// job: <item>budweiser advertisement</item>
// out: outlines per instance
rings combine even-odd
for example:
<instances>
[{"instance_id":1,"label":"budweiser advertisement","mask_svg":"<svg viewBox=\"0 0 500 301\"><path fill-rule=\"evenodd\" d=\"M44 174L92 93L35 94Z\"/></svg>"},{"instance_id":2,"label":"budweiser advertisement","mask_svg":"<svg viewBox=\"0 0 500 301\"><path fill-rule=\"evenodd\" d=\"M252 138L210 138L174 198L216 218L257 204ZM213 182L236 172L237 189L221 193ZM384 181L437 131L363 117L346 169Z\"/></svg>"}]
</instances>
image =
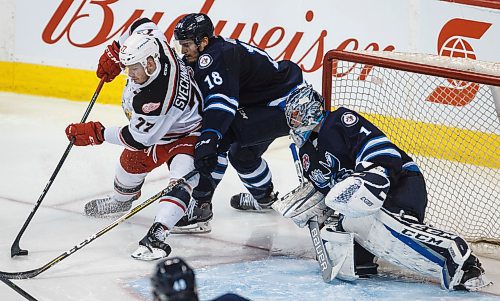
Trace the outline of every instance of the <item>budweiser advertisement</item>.
<instances>
[{"instance_id":1,"label":"budweiser advertisement","mask_svg":"<svg viewBox=\"0 0 500 301\"><path fill-rule=\"evenodd\" d=\"M329 49L362 50L380 50L417 52L446 55L457 55L460 46L466 55L482 60L499 61L500 35L499 9L436 0L426 1L386 0L382 2L365 0L339 1L304 0L246 1L214 0L169 1L89 0L46 0L42 1L20 0L5 0L0 37L3 42L0 60L87 70L94 70L98 59L105 46L117 37L137 18L146 17L157 23L168 39L172 40L174 24L186 13L195 12L207 13L214 22L216 34L239 39L265 49L275 60L287 59L297 62L305 72L306 80L319 87L321 83L322 58ZM434 99L439 102L453 100Z\"/></svg>"}]
</instances>

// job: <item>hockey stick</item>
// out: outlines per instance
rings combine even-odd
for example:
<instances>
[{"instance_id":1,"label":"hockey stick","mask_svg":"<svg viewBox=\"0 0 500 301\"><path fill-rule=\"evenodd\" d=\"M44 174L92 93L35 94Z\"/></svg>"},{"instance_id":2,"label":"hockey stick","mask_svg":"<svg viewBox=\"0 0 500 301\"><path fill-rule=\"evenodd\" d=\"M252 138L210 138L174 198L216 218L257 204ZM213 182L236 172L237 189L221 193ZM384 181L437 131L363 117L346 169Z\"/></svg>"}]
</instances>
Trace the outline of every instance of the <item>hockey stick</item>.
<instances>
[{"instance_id":1,"label":"hockey stick","mask_svg":"<svg viewBox=\"0 0 500 301\"><path fill-rule=\"evenodd\" d=\"M49 180L37 201L35 205L14 241L11 247L11 257L19 255L28 255L28 250L20 249L19 242L28 225L42 202L44 198L51 186L63 164L71 149L74 143L75 138L72 138L59 162L51 176ZM103 85L105 82L105 77L103 77L99 83L85 112L81 120L81 124L85 122L94 104L95 103Z\"/></svg>"},{"instance_id":2,"label":"hockey stick","mask_svg":"<svg viewBox=\"0 0 500 301\"><path fill-rule=\"evenodd\" d=\"M336 273L333 269L332 263L329 258L325 247L324 242L320 235L320 231L318 222L317 218L313 218L307 222L310 234L313 244L316 255L321 271L324 282L328 283L333 280L332 273L336 275ZM291 143L289 147L291 151L295 166L298 178L301 185L304 183L304 179L302 167L297 152L295 143Z\"/></svg>"},{"instance_id":3,"label":"hockey stick","mask_svg":"<svg viewBox=\"0 0 500 301\"><path fill-rule=\"evenodd\" d=\"M129 212L116 220L112 223L73 247L52 260L50 262L39 268L22 272L4 272L0 271L0 279L4 278L9 279L25 279L32 278L47 270L56 264L90 243L107 232L114 228L119 224L128 219L146 207L167 194L180 184L184 183L188 179L199 173L198 171L194 170L187 174L182 178L175 181L170 184L164 189L155 195L146 200L142 203L135 207Z\"/></svg>"},{"instance_id":4,"label":"hockey stick","mask_svg":"<svg viewBox=\"0 0 500 301\"><path fill-rule=\"evenodd\" d=\"M30 301L37 301L37 299L32 296L28 293L12 282L10 280L6 279L1 279L0 277L0 281L2 281L3 282L14 290L21 295L21 296Z\"/></svg>"}]
</instances>

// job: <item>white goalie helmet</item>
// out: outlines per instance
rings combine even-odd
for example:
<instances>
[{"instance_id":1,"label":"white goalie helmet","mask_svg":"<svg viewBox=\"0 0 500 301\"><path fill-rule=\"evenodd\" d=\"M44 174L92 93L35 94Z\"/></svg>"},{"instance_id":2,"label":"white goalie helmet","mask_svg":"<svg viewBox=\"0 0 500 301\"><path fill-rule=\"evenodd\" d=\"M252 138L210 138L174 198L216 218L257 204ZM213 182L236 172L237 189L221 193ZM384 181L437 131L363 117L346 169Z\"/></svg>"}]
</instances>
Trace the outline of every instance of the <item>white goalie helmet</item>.
<instances>
[{"instance_id":1,"label":"white goalie helmet","mask_svg":"<svg viewBox=\"0 0 500 301\"><path fill-rule=\"evenodd\" d=\"M157 66L159 65L160 49L158 42L154 37L146 34L140 33L133 33L126 40L120 49L119 57L120 61L123 65L128 66L138 63L141 63L148 76L152 76L148 72L146 67L147 65L147 58L151 56L154 60Z\"/></svg>"},{"instance_id":2,"label":"white goalie helmet","mask_svg":"<svg viewBox=\"0 0 500 301\"><path fill-rule=\"evenodd\" d=\"M300 147L307 141L312 131L323 119L325 115L324 108L324 99L318 92L313 89L312 85L307 85L304 87L298 88L289 95L286 101L285 114L290 131L291 136L297 146Z\"/></svg>"}]
</instances>

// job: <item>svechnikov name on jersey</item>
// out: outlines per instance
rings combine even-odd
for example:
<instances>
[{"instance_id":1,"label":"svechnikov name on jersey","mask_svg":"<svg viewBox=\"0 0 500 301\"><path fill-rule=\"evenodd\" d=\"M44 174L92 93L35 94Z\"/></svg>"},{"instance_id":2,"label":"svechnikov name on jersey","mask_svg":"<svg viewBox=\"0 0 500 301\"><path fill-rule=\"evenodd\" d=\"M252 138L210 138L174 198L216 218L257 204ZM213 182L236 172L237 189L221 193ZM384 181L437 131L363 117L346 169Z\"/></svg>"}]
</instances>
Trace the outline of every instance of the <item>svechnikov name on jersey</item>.
<instances>
[{"instance_id":1,"label":"svechnikov name on jersey","mask_svg":"<svg viewBox=\"0 0 500 301\"><path fill-rule=\"evenodd\" d=\"M174 100L173 106L180 110L184 110L190 99L191 93L191 79L189 71L187 66L183 62L179 62L179 80L177 81L177 85L176 94Z\"/></svg>"}]
</instances>

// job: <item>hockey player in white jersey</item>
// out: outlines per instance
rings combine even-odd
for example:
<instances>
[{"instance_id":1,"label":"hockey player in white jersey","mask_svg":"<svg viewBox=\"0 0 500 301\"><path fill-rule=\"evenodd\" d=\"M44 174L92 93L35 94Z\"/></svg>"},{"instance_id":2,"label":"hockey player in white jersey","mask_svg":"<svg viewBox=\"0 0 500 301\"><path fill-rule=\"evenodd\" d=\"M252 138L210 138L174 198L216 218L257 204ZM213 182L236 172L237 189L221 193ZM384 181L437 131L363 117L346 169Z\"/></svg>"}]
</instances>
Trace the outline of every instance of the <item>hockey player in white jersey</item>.
<instances>
[{"instance_id":1,"label":"hockey player in white jersey","mask_svg":"<svg viewBox=\"0 0 500 301\"><path fill-rule=\"evenodd\" d=\"M361 276L376 273L373 256L381 258L403 268L439 279L443 288L450 290L476 290L489 284L479 260L472 254L469 245L459 236L423 223L427 201L427 194L423 175L412 158L390 141L384 133L357 112L341 107L331 112L325 112L323 98L309 86L291 93L285 109L291 135L298 146L304 175L309 181L273 204L273 208L284 216L292 219L299 227L303 227L313 218L323 223L335 210L340 216L338 222L323 227L321 234L332 270L329 279L337 278L351 282ZM371 263L372 267L368 272L362 268Z\"/></svg>"},{"instance_id":2,"label":"hockey player in white jersey","mask_svg":"<svg viewBox=\"0 0 500 301\"><path fill-rule=\"evenodd\" d=\"M74 145L97 145L106 142L125 147L116 165L114 184L114 194L110 197L90 201L85 206L85 214L98 217L125 212L131 209L132 202L141 196L141 188L148 173L164 164L168 165L170 181L177 180L194 169L193 153L201 125L201 117L199 113L200 93L190 71L167 44L162 32L150 22L137 22L119 40L112 43L101 57L97 73L98 77L105 77L108 82L121 72L121 67L125 67L128 75L127 83L122 96L122 106L129 121L129 125L104 127L100 122L89 122L69 125L66 130L68 139L75 139ZM199 177L197 174L159 200L159 208L153 224L146 235L139 243L139 247L132 255L135 259L152 260L168 256L171 250L166 241L169 232L185 213L191 198L192 189L198 184Z\"/></svg>"}]
</instances>

